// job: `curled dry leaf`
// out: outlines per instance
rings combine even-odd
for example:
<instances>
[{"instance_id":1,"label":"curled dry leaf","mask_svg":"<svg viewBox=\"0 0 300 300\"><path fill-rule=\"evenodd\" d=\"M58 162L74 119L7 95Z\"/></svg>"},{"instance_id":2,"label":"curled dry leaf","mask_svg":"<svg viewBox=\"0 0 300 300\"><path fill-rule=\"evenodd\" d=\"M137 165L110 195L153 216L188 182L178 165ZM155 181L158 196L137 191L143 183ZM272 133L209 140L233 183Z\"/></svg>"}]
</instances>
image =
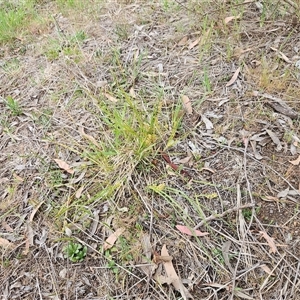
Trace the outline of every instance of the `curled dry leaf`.
<instances>
[{"instance_id":1,"label":"curled dry leaf","mask_svg":"<svg viewBox=\"0 0 300 300\"><path fill-rule=\"evenodd\" d=\"M73 172L75 171L71 169L69 164L68 164L64 161L60 159L54 159L54 160L58 165L60 168L71 174L75 173Z\"/></svg>"},{"instance_id":2,"label":"curled dry leaf","mask_svg":"<svg viewBox=\"0 0 300 300\"><path fill-rule=\"evenodd\" d=\"M292 161L289 161L290 163L296 166L298 166L300 162L300 154L297 159Z\"/></svg>"},{"instance_id":3,"label":"curled dry leaf","mask_svg":"<svg viewBox=\"0 0 300 300\"><path fill-rule=\"evenodd\" d=\"M182 102L185 109L187 113L188 115L189 113L189 115L193 113L193 111L190 99L187 96L183 95L182 98Z\"/></svg>"},{"instance_id":4,"label":"curled dry leaf","mask_svg":"<svg viewBox=\"0 0 300 300\"><path fill-rule=\"evenodd\" d=\"M205 236L209 234L208 232L202 232L198 230L192 230L186 226L180 225L176 225L176 227L181 233L186 234L190 236Z\"/></svg>"},{"instance_id":5,"label":"curled dry leaf","mask_svg":"<svg viewBox=\"0 0 300 300\"><path fill-rule=\"evenodd\" d=\"M260 233L262 237L264 237L268 244L270 248L269 253L275 253L277 252L277 248L275 244L274 239L268 235L265 231L259 231L259 233Z\"/></svg>"},{"instance_id":6,"label":"curled dry leaf","mask_svg":"<svg viewBox=\"0 0 300 300\"><path fill-rule=\"evenodd\" d=\"M240 66L235 72L230 80L226 85L226 87L228 87L232 85L237 79L240 72Z\"/></svg>"},{"instance_id":7,"label":"curled dry leaf","mask_svg":"<svg viewBox=\"0 0 300 300\"><path fill-rule=\"evenodd\" d=\"M124 231L126 229L122 228L120 228L118 229L107 238L103 246L104 251L113 247L114 244L118 238Z\"/></svg>"}]
</instances>

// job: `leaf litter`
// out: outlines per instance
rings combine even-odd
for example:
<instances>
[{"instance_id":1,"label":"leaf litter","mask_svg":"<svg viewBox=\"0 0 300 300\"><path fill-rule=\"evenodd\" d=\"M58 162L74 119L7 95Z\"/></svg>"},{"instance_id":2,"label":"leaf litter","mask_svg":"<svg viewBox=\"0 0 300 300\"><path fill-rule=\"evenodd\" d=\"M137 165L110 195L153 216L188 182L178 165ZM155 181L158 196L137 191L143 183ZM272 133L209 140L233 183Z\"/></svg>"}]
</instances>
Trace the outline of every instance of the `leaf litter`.
<instances>
[{"instance_id":1,"label":"leaf litter","mask_svg":"<svg viewBox=\"0 0 300 300\"><path fill-rule=\"evenodd\" d=\"M1 249L10 263L20 254L14 241L27 242L28 255L19 265L12 263L1 272L2 298L22 297L28 287L26 296L59 299L60 294L67 298L136 297L154 299L175 299L172 288L156 284L151 278L156 267L171 286L173 279L164 275L163 262L171 262L181 283L189 284L189 291L195 299L228 298L261 299L280 298L282 291L289 300L298 296L298 237L299 217L295 208L299 200L299 170L297 162L299 146L294 136L299 136L297 90L298 71L289 61L296 59L296 30L286 35L286 19L292 18L288 2L278 2L278 11L284 10L284 19L279 12L276 22L267 21L274 13L257 1L245 1L233 9L241 17L232 27L233 19L224 27L224 17L233 7L229 0L224 2L224 10L216 3L199 1L188 14L189 5L179 10L151 4L127 3L103 3L103 15L74 14L58 13L56 19L66 38L78 30L76 18L80 18L80 28L90 37L80 45L81 59L60 51L58 58L51 60L46 52L41 55L36 50L47 49L49 40L56 39L58 30L54 25L37 37L41 47L28 47L23 55L17 48L5 52L5 66L0 69L2 95L19 97L27 119L12 116L0 97L0 105L6 120L0 124L0 180L1 184L0 199L2 221L6 222L0 236L14 246L8 250ZM103 109L103 102L113 111L116 107L127 127L129 101L143 116L132 120L132 130L144 123L160 127L161 120L168 120L159 130L160 140L156 143L150 156L137 155L142 161L135 161L134 144L127 144L126 137L113 131L113 119ZM58 239L65 234L59 215L66 202L71 204L62 218L68 217L67 224L81 224L78 228L72 226L72 239L81 239L90 246L88 258L83 264L69 265L61 255ZM137 214L139 221L123 234L124 249L114 240L110 265L97 249L112 232L103 230L107 225L111 228L123 228L124 218ZM182 119L176 128L171 111L183 92L193 98L191 116L204 114L213 126L197 121L188 123L188 117ZM62 170L81 174L69 180L72 187L57 184L58 179L66 180L66 173L55 179L51 170L47 168L54 157L69 158ZM171 224L179 224L190 219L194 221L200 232L210 232L206 238L190 238L187 234L169 230ZM266 231L277 247L277 252L268 253L272 241L259 243L254 233ZM162 95L166 100L161 113L152 124L148 117ZM228 82L228 76L237 62L246 69L242 86L238 75ZM29 230L26 223L32 210L31 197L45 204L33 217ZM16 69L8 72L6 63L16 56L19 60L20 70ZM176 249L169 255L155 253L164 243ZM229 252L227 259L240 273L228 272L222 256ZM103 154L117 168L117 172L100 164ZM241 197L238 205L235 191L237 181L241 184ZM142 279L139 264L151 266ZM170 137L168 155L162 159L161 153ZM225 240L231 240L230 251L221 251ZM96 16L103 27L89 26ZM147 190L150 185L164 186L156 192ZM128 103L120 103L116 95L124 94ZM269 269L255 267L262 259ZM207 23L203 27L201 14L208 14ZM252 87L264 92L252 97ZM142 195L136 196L132 185L139 187ZM192 151L192 157L188 163L178 158L190 156ZM168 166L174 172L169 177L164 166ZM72 286L64 284L72 273ZM238 136L241 129L248 131L248 135ZM236 39L239 28L245 37ZM47 65L47 73L41 71L40 65ZM141 239L141 235L148 235L146 242ZM232 80L231 88L223 87ZM116 148L115 137L121 146ZM35 274L27 269L40 271ZM116 131L122 129L121 122ZM252 145L248 149L244 142ZM141 253L146 260L140 260Z\"/></svg>"}]
</instances>

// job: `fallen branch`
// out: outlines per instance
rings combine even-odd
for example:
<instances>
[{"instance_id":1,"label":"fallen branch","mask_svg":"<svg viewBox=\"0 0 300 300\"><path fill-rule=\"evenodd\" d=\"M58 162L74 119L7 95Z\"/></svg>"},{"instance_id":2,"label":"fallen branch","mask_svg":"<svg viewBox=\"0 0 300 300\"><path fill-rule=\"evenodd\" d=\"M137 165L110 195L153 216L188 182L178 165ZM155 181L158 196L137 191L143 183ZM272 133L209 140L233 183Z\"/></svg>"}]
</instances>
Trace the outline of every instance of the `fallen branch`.
<instances>
[{"instance_id":1,"label":"fallen branch","mask_svg":"<svg viewBox=\"0 0 300 300\"><path fill-rule=\"evenodd\" d=\"M246 204L239 207L232 208L227 210L224 212L220 214L218 214L212 215L206 218L199 223L194 227L194 231L195 230L199 228L205 224L213 220L215 220L221 218L230 213L237 211L241 209L249 208L254 206L254 204L250 203L251 204Z\"/></svg>"}]
</instances>

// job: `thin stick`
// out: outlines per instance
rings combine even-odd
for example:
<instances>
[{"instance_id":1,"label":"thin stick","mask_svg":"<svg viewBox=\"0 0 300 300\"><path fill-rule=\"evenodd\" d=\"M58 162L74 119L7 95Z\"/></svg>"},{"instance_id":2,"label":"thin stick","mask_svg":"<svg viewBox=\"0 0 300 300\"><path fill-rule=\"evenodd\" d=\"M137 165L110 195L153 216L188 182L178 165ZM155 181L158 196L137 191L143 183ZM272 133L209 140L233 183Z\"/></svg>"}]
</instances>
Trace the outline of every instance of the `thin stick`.
<instances>
[{"instance_id":1,"label":"thin stick","mask_svg":"<svg viewBox=\"0 0 300 300\"><path fill-rule=\"evenodd\" d=\"M212 215L206 218L199 223L194 227L194 231L195 230L199 228L205 224L213 220L220 219L218 218L222 218L226 215L239 210L242 209L252 207L256 204L253 203L249 203L251 204L246 204L239 207L232 208L227 210L224 212L220 214L218 214Z\"/></svg>"}]
</instances>

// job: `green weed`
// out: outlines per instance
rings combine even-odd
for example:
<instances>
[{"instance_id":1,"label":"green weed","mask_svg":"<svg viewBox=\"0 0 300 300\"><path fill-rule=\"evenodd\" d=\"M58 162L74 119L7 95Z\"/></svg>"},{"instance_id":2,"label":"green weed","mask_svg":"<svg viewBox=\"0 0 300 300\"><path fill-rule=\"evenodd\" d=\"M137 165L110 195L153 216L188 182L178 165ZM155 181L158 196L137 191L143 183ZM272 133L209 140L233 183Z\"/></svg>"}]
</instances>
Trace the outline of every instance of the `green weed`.
<instances>
[{"instance_id":1,"label":"green weed","mask_svg":"<svg viewBox=\"0 0 300 300\"><path fill-rule=\"evenodd\" d=\"M23 112L17 100L16 100L10 96L8 96L5 101L5 103L8 108L11 112L13 116L18 116L22 114Z\"/></svg>"},{"instance_id":2,"label":"green weed","mask_svg":"<svg viewBox=\"0 0 300 300\"><path fill-rule=\"evenodd\" d=\"M67 246L63 248L63 251L68 259L73 262L81 262L86 257L87 251L87 246L82 246L81 244L77 243L70 242Z\"/></svg>"}]
</instances>

